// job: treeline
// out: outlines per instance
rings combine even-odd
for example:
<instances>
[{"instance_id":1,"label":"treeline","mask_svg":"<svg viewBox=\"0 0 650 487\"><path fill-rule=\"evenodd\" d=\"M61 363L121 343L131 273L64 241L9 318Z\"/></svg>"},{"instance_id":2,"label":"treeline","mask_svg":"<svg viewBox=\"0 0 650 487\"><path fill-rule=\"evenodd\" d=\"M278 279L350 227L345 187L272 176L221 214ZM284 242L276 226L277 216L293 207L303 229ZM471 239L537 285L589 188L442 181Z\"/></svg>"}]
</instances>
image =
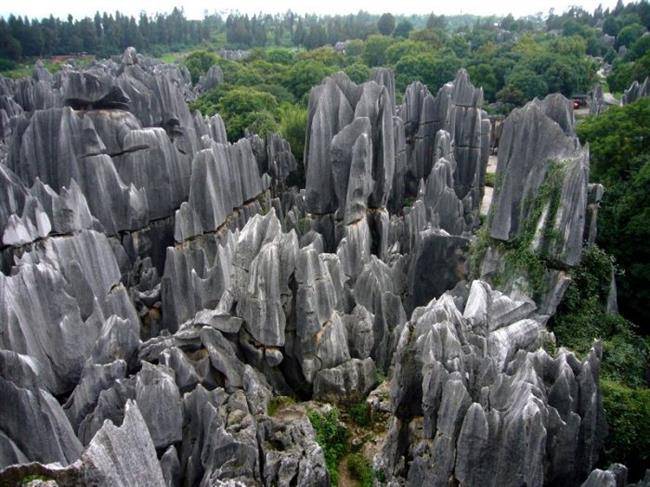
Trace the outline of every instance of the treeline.
<instances>
[{"instance_id":1,"label":"treeline","mask_svg":"<svg viewBox=\"0 0 650 487\"><path fill-rule=\"evenodd\" d=\"M40 20L11 15L6 19L0 17L0 57L17 62L25 57L73 54L83 52L105 57L120 52L130 45L150 53L156 46L168 49L175 46L193 46L209 39L211 32L218 30L223 23L219 16L209 16L200 21L186 19L182 11L175 8L170 14L159 14L151 17L143 13L137 18L120 14L96 13L92 19L88 17L76 21L70 15L65 22L52 16Z\"/></svg>"},{"instance_id":2,"label":"treeline","mask_svg":"<svg viewBox=\"0 0 650 487\"><path fill-rule=\"evenodd\" d=\"M227 47L244 49L273 45L287 47L302 47L310 49L351 39L365 39L370 35L382 32L378 27L381 16L361 11L357 14L325 16L299 15L290 11L280 15L257 15L231 14L224 20L218 14L207 16L201 20L187 20L181 10L175 8L170 14L160 14L150 17L143 13L137 18L120 14L98 13L92 18L75 19L70 15L65 21L52 16L40 20L12 15L5 19L0 17L0 58L18 61L27 57L72 54L83 52L100 56L106 56L118 53L126 47L133 46L150 54L157 54L165 50L176 50L197 45L221 35L226 41ZM399 16L392 30L406 37L411 30L441 25L454 29L472 25L480 17L465 15L446 17L432 15Z\"/></svg>"}]
</instances>

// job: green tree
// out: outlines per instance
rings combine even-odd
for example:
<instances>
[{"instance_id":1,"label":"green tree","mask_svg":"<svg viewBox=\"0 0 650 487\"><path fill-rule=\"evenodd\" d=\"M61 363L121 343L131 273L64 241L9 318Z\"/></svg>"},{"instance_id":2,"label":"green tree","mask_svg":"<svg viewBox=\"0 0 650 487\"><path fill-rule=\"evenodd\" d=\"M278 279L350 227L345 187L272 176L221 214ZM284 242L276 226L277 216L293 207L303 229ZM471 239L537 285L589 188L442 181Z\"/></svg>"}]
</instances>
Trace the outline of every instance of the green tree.
<instances>
[{"instance_id":1,"label":"green tree","mask_svg":"<svg viewBox=\"0 0 650 487\"><path fill-rule=\"evenodd\" d=\"M644 35L636 41L631 45L630 50L628 54L628 58L633 61L641 57L650 51L650 35Z\"/></svg>"},{"instance_id":2,"label":"green tree","mask_svg":"<svg viewBox=\"0 0 650 487\"><path fill-rule=\"evenodd\" d=\"M384 13L379 19L377 23L377 27L379 32L383 35L388 36L392 34L395 29L395 19L393 15L389 13Z\"/></svg>"},{"instance_id":3,"label":"green tree","mask_svg":"<svg viewBox=\"0 0 650 487\"><path fill-rule=\"evenodd\" d=\"M650 76L650 52L644 55L635 62L632 69L632 80L636 80L642 82L646 77Z\"/></svg>"},{"instance_id":4,"label":"green tree","mask_svg":"<svg viewBox=\"0 0 650 487\"><path fill-rule=\"evenodd\" d=\"M426 27L429 29L446 29L447 21L444 15L438 16L431 12L427 20Z\"/></svg>"},{"instance_id":5,"label":"green tree","mask_svg":"<svg viewBox=\"0 0 650 487\"><path fill-rule=\"evenodd\" d=\"M217 55L211 52L202 50L200 51L196 51L192 53L185 59L184 63L190 72L193 83L197 83L200 76L205 74L211 66L217 63L218 59Z\"/></svg>"},{"instance_id":6,"label":"green tree","mask_svg":"<svg viewBox=\"0 0 650 487\"><path fill-rule=\"evenodd\" d=\"M614 63L612 71L607 78L607 82L609 87L612 92L623 92L630 84L633 80L634 62L629 62L619 61Z\"/></svg>"},{"instance_id":7,"label":"green tree","mask_svg":"<svg viewBox=\"0 0 650 487\"><path fill-rule=\"evenodd\" d=\"M489 102L493 102L496 98L497 86L498 81L492 65L484 63L470 66L467 69L471 79L474 85L483 87L485 99Z\"/></svg>"},{"instance_id":8,"label":"green tree","mask_svg":"<svg viewBox=\"0 0 650 487\"><path fill-rule=\"evenodd\" d=\"M401 40L394 43L389 47L387 49L385 53L385 60L387 64L392 65L396 64L407 55L416 56L420 54L423 54L430 50L426 44L421 42L417 42L412 40Z\"/></svg>"},{"instance_id":9,"label":"green tree","mask_svg":"<svg viewBox=\"0 0 650 487\"><path fill-rule=\"evenodd\" d=\"M363 54L363 59L366 64L371 67L382 66L385 64L386 60L385 54L390 45L394 42L392 38L382 35L373 35L368 37Z\"/></svg>"},{"instance_id":10,"label":"green tree","mask_svg":"<svg viewBox=\"0 0 650 487\"><path fill-rule=\"evenodd\" d=\"M407 20L401 20L397 25L393 33L394 37L404 38L408 38L410 33L413 29L413 24Z\"/></svg>"},{"instance_id":11,"label":"green tree","mask_svg":"<svg viewBox=\"0 0 650 487\"><path fill-rule=\"evenodd\" d=\"M305 60L296 62L287 73L283 83L293 94L299 101L314 86L318 85L325 77L334 72L334 68L312 61Z\"/></svg>"},{"instance_id":12,"label":"green tree","mask_svg":"<svg viewBox=\"0 0 650 487\"><path fill-rule=\"evenodd\" d=\"M617 19L613 16L609 16L604 20L602 28L604 33L612 36L616 36L620 29L620 25Z\"/></svg>"},{"instance_id":13,"label":"green tree","mask_svg":"<svg viewBox=\"0 0 650 487\"><path fill-rule=\"evenodd\" d=\"M613 107L599 117L590 117L578 126L578 134L582 142L590 144L591 176L593 181L602 183L606 189L598 219L598 242L606 251L614 256L624 272L619 281L619 292L621 312L628 318L641 326L644 333L650 332L647 317L646 303L650 302L650 248L647 243L650 239L650 135L650 99L646 98L622 107Z\"/></svg>"},{"instance_id":14,"label":"green tree","mask_svg":"<svg viewBox=\"0 0 650 487\"><path fill-rule=\"evenodd\" d=\"M351 80L358 84L362 83L368 80L370 72L370 68L364 64L358 62L348 66L344 68L344 72L348 75Z\"/></svg>"},{"instance_id":15,"label":"green tree","mask_svg":"<svg viewBox=\"0 0 650 487\"><path fill-rule=\"evenodd\" d=\"M345 49L347 55L352 57L361 56L365 48L365 42L359 39L354 39L347 42Z\"/></svg>"},{"instance_id":16,"label":"green tree","mask_svg":"<svg viewBox=\"0 0 650 487\"><path fill-rule=\"evenodd\" d=\"M528 101L536 97L543 97L549 92L545 79L526 67L518 67L509 74L505 87L497 94L497 99L505 103L517 105L522 105Z\"/></svg>"},{"instance_id":17,"label":"green tree","mask_svg":"<svg viewBox=\"0 0 650 487\"><path fill-rule=\"evenodd\" d=\"M634 24L628 25L622 29L618 34L616 39L616 43L617 47L624 46L629 47L643 35L646 29L641 25L636 23Z\"/></svg>"},{"instance_id":18,"label":"green tree","mask_svg":"<svg viewBox=\"0 0 650 487\"><path fill-rule=\"evenodd\" d=\"M292 50L285 48L274 47L266 51L267 60L272 63L286 64L290 64L295 60L295 56Z\"/></svg>"},{"instance_id":19,"label":"green tree","mask_svg":"<svg viewBox=\"0 0 650 487\"><path fill-rule=\"evenodd\" d=\"M305 183L305 177L303 161L303 157L305 142L305 128L307 124L307 108L295 105L285 104L280 107L280 115L279 132L290 144L292 152L298 163L298 170L293 172L289 178L288 183L302 188Z\"/></svg>"},{"instance_id":20,"label":"green tree","mask_svg":"<svg viewBox=\"0 0 650 487\"><path fill-rule=\"evenodd\" d=\"M196 101L192 107L200 110L203 114L208 115L219 113L223 119L227 130L228 136L231 141L236 141L245 135L246 130L263 135L270 131L277 131L277 123L275 119L279 109L277 101L272 95L250 87L237 87L227 90L222 86L205 94Z\"/></svg>"}]
</instances>

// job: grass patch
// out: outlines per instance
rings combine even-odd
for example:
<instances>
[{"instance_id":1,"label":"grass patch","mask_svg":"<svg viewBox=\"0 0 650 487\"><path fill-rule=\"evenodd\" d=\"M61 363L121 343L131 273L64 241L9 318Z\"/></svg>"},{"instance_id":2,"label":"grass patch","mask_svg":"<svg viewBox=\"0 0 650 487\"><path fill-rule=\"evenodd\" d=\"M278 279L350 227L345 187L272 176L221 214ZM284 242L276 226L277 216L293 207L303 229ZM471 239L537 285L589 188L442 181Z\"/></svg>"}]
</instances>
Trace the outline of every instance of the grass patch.
<instances>
[{"instance_id":1,"label":"grass patch","mask_svg":"<svg viewBox=\"0 0 650 487\"><path fill-rule=\"evenodd\" d=\"M287 396L275 396L271 398L271 399L268 405L268 415L273 416L281 409L285 407L290 405L295 404L295 400L291 397Z\"/></svg>"},{"instance_id":2,"label":"grass patch","mask_svg":"<svg viewBox=\"0 0 650 487\"><path fill-rule=\"evenodd\" d=\"M486 186L494 188L495 187L496 179L496 173L492 172L486 172L485 177L485 184Z\"/></svg>"}]
</instances>

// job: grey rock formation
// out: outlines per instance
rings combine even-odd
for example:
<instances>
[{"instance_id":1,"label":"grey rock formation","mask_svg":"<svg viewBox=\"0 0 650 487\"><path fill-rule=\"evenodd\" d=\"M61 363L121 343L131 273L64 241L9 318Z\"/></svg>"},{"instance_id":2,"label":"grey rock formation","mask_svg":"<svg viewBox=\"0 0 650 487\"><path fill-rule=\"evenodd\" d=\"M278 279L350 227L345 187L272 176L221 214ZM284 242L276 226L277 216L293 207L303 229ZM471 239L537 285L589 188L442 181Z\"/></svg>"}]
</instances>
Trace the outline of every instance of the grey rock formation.
<instances>
[{"instance_id":1,"label":"grey rock formation","mask_svg":"<svg viewBox=\"0 0 650 487\"><path fill-rule=\"evenodd\" d=\"M394 418L383 450L376 459L389 477L403 477L409 484L444 485L452 478L465 485L541 485L559 480L571 483L586 477L597 458L595 454L602 440L604 418L597 386L600 350L598 345L582 364L569 352L562 350L554 359L542 350L535 351L541 325L530 318L503 325L491 332L483 319L470 321L462 314L449 293L416 310L402 333L395 357L396 369L390 386ZM465 310L466 315L479 316L478 310L486 306L486 298L494 301L503 300L503 295L495 294L486 284L473 282L472 295ZM516 302L509 302L507 308L517 309ZM408 443L396 440L408 437Z\"/></svg>"},{"instance_id":2,"label":"grey rock formation","mask_svg":"<svg viewBox=\"0 0 650 487\"><path fill-rule=\"evenodd\" d=\"M206 92L218 86L224 82L224 77L223 72L219 65L212 65L208 70L206 74L201 76L195 88L197 93L201 93Z\"/></svg>"},{"instance_id":3,"label":"grey rock formation","mask_svg":"<svg viewBox=\"0 0 650 487\"><path fill-rule=\"evenodd\" d=\"M29 461L38 461L44 463L58 462L64 465L74 462L80 456L82 448L61 406L51 394L39 388L25 388L15 385L10 378L0 377L0 389L3 406L0 413L0 469L15 463L25 463Z\"/></svg>"},{"instance_id":4,"label":"grey rock formation","mask_svg":"<svg viewBox=\"0 0 650 487\"><path fill-rule=\"evenodd\" d=\"M618 464L611 464L607 470L595 469L592 471L587 479L582 485L582 487L614 487L625 486L627 483L627 469L624 465Z\"/></svg>"},{"instance_id":5,"label":"grey rock formation","mask_svg":"<svg viewBox=\"0 0 650 487\"><path fill-rule=\"evenodd\" d=\"M381 82L370 81L357 86L343 73L338 73L325 79L322 84L312 89L310 97L304 159L306 168L306 208L311 213L317 214L321 225L335 215L335 222L349 225L364 217L367 209L382 209L386 207L391 193L395 170L395 142L393 132L394 95L388 92L393 83L391 72L385 70L375 73ZM332 251L341 238L331 231L326 237L326 249Z\"/></svg>"},{"instance_id":6,"label":"grey rock formation","mask_svg":"<svg viewBox=\"0 0 650 487\"><path fill-rule=\"evenodd\" d=\"M433 298L437 298L444 292L452 288L467 276L466 253L469 246L469 240L463 237L449 235L446 231L427 230L420 233L415 247L412 261L408 272L410 303L411 308L424 305Z\"/></svg>"},{"instance_id":7,"label":"grey rock formation","mask_svg":"<svg viewBox=\"0 0 650 487\"><path fill-rule=\"evenodd\" d=\"M600 345L582 361L563 348L552 357L540 347L553 337L544 327L561 301L584 246L594 242L602 186L588 184L588 151L578 144L570 101L555 94L515 111L504 123L494 201L484 232L476 238L492 125L482 109L482 89L473 87L463 69L434 96L420 82L409 85L400 107L395 107L395 82L392 70L375 68L369 81L356 86L342 72L328 77L310 93L304 160L306 188L290 187L297 164L288 142L276 133L229 142L222 117L189 112L188 101L222 82L224 73L214 66L193 89L188 69L147 58L128 48L120 58L96 61L81 70L70 66L53 76L38 64L31 79L0 81L0 484L15 485L31 475L47 477L61 486L107 485L330 485L325 456L306 411L330 407L316 402L276 406L274 395L349 405L366 401L389 429L372 462L391 485L615 485L626 483L622 467L594 471L605 430L598 386ZM547 266L539 290L525 269L510 267L509 251L523 243L522 252ZM468 283L468 251L473 237L481 252L476 271L500 286L479 279ZM382 375L390 379L371 393ZM616 311L614 290L607 309Z\"/></svg>"},{"instance_id":8,"label":"grey rock formation","mask_svg":"<svg viewBox=\"0 0 650 487\"><path fill-rule=\"evenodd\" d=\"M173 443L178 442L182 439L182 423L183 423L180 394L176 385L173 371L163 366L155 366L143 361L141 370L136 377L136 401L149 430L154 446L158 449L165 448Z\"/></svg>"},{"instance_id":9,"label":"grey rock formation","mask_svg":"<svg viewBox=\"0 0 650 487\"><path fill-rule=\"evenodd\" d=\"M592 91L589 106L591 116L592 115L598 115L602 113L612 106L617 106L621 103L610 93L604 93L601 83L594 86Z\"/></svg>"},{"instance_id":10,"label":"grey rock formation","mask_svg":"<svg viewBox=\"0 0 650 487\"><path fill-rule=\"evenodd\" d=\"M435 97L419 81L407 86L403 104L398 111L404 122L407 144L406 192L412 195L416 193L420 179L426 178L431 172L434 164L440 157L451 158L451 153L441 154L438 150L439 145L436 141L440 129L446 131L450 137L451 149L456 163L453 186L458 198L467 201L466 206L472 214L478 211L483 183L482 179L487 161L488 152L486 148L490 125L487 115L481 110L483 99L482 89L475 88L470 82L466 71L460 69L454 81L443 86Z\"/></svg>"},{"instance_id":11,"label":"grey rock formation","mask_svg":"<svg viewBox=\"0 0 650 487\"><path fill-rule=\"evenodd\" d=\"M124 420L120 428L108 422L99 430L86 450L81 457L84 482L95 482L101 485L146 485L164 486L165 482L161 468L156 456L154 445L142 415L135 403L128 401L125 408Z\"/></svg>"},{"instance_id":12,"label":"grey rock formation","mask_svg":"<svg viewBox=\"0 0 650 487\"><path fill-rule=\"evenodd\" d=\"M341 364L335 367L321 370L316 374L314 382L314 398L328 402L338 402L345 401L353 403L357 403L367 396L376 384L376 375L374 362L370 357L363 360L357 359L352 359Z\"/></svg>"},{"instance_id":13,"label":"grey rock formation","mask_svg":"<svg viewBox=\"0 0 650 487\"><path fill-rule=\"evenodd\" d=\"M626 89L624 93L621 101L622 105L626 105L632 103L637 100L641 98L650 96L650 82L648 77L641 83L635 81Z\"/></svg>"},{"instance_id":14,"label":"grey rock formation","mask_svg":"<svg viewBox=\"0 0 650 487\"><path fill-rule=\"evenodd\" d=\"M550 109L547 101L541 102L533 101L521 109L515 110L505 121L499 149L499 158L496 178L500 182L494 193L489 218L490 238L511 242L517 239L529 239L533 235L531 244L535 251L546 254L567 265L575 265L580 259L586 215L588 188L588 151L580 147L577 137L564 133L573 131L562 110ZM548 238L552 234L559 238Z\"/></svg>"}]
</instances>

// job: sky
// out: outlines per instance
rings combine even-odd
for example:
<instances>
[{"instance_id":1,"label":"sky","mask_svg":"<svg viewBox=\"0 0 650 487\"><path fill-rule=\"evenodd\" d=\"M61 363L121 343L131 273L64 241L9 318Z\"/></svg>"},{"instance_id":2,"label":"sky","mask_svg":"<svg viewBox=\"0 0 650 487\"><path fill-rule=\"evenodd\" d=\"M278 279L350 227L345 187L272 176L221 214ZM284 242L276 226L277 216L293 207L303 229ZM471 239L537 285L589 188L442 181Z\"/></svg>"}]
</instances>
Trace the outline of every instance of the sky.
<instances>
[{"instance_id":1,"label":"sky","mask_svg":"<svg viewBox=\"0 0 650 487\"><path fill-rule=\"evenodd\" d=\"M428 2L420 0L324 0L317 1L303 0L224 0L220 1L192 0L113 0L109 2L102 0L58 0L51 2L40 0L0 0L0 15L5 17L11 14L41 18L51 15L65 19L69 13L76 17L93 16L96 11L119 11L124 14L137 16L142 11L152 14L158 12L170 12L175 6L182 7L187 17L193 19L202 18L204 14L217 12L223 15L235 11L251 14L262 12L267 13L281 13L291 10L298 13L335 14L355 13L361 10L376 13L390 12L394 14L426 14L432 12L447 15L461 14L490 15L504 15L511 13L516 17L542 12L547 13L551 7L558 12L566 11L571 5L580 6L591 12L600 4L605 8L613 8L617 0L508 0L504 1L474 0L432 0Z\"/></svg>"}]
</instances>

